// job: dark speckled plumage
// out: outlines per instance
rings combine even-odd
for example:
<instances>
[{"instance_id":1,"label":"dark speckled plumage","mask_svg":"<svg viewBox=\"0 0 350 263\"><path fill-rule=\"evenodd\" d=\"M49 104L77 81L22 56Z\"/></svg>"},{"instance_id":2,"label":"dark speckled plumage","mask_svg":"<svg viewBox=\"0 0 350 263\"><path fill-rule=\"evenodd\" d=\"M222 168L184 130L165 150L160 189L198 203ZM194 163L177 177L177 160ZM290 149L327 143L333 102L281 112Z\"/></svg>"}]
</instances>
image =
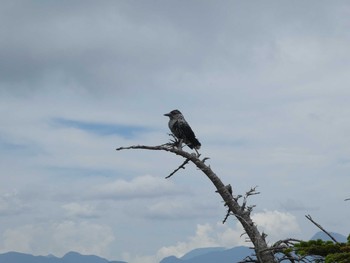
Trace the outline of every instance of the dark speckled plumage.
<instances>
[{"instance_id":1,"label":"dark speckled plumage","mask_svg":"<svg viewBox=\"0 0 350 263\"><path fill-rule=\"evenodd\" d=\"M168 124L169 128L175 137L182 141L192 149L199 149L201 146L201 144L196 137L194 133L182 114L179 110L174 110L169 113L165 114L164 115L169 117L170 119Z\"/></svg>"}]
</instances>

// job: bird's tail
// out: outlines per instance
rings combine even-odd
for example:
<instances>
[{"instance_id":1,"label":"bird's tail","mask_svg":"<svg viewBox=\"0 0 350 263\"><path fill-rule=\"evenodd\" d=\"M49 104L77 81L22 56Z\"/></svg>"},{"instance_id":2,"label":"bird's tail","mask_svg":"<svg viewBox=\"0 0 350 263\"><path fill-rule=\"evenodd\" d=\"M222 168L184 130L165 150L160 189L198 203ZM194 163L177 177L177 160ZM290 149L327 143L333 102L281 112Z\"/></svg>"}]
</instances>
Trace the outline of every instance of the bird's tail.
<instances>
[{"instance_id":1,"label":"bird's tail","mask_svg":"<svg viewBox=\"0 0 350 263\"><path fill-rule=\"evenodd\" d=\"M197 140L199 139L194 138L192 142L187 145L192 149L194 149L199 150L201 146L201 143Z\"/></svg>"}]
</instances>

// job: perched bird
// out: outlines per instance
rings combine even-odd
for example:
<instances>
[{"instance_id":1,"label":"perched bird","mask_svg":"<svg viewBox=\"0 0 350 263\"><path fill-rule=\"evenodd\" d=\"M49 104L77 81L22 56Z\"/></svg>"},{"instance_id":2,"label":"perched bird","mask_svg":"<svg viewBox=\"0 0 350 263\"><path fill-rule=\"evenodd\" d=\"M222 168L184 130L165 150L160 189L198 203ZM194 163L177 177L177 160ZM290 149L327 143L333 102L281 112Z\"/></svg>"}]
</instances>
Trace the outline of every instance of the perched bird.
<instances>
[{"instance_id":1,"label":"perched bird","mask_svg":"<svg viewBox=\"0 0 350 263\"><path fill-rule=\"evenodd\" d=\"M232 187L229 183L228 185L225 185L226 190L230 193L230 194L232 197L233 193ZM214 192L220 192L218 190Z\"/></svg>"},{"instance_id":2,"label":"perched bird","mask_svg":"<svg viewBox=\"0 0 350 263\"><path fill-rule=\"evenodd\" d=\"M201 145L201 144L196 137L194 133L182 114L179 110L174 110L169 113L163 115L168 116L170 119L168 124L169 128L175 137L180 140L180 145L181 147L181 142L183 142L191 148L196 150L200 149Z\"/></svg>"}]
</instances>

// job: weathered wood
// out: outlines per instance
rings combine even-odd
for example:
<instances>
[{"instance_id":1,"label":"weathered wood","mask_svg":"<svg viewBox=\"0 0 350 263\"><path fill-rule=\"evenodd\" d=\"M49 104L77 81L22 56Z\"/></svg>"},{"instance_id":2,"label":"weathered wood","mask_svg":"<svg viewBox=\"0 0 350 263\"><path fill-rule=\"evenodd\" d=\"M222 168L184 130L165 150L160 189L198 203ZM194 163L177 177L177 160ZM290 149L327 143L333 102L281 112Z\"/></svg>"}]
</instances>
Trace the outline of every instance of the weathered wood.
<instances>
[{"instance_id":1,"label":"weathered wood","mask_svg":"<svg viewBox=\"0 0 350 263\"><path fill-rule=\"evenodd\" d=\"M266 242L264 233L260 233L257 227L252 220L250 214L252 208L246 207L246 199L242 205L238 204L238 199L235 199L221 180L215 173L210 166L205 164L205 162L208 158L200 160L198 155L189 153L179 148L175 147L171 144L166 144L158 146L150 146L140 145L116 148L117 151L131 149L157 150L161 150L173 153L186 159L186 161L177 169L170 175L172 175L184 166L189 160L209 178L214 185L224 201L229 210L237 219L240 222L249 238L253 244L257 259L257 262L264 263L274 263L276 262L273 251L269 247Z\"/></svg>"}]
</instances>

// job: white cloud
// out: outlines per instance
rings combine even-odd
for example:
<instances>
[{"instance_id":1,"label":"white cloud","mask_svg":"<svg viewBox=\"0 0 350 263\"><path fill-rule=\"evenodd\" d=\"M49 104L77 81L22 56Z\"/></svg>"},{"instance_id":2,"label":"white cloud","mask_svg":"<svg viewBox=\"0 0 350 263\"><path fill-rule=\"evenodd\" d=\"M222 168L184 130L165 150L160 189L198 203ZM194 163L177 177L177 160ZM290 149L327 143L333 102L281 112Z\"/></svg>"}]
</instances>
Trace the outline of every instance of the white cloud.
<instances>
[{"instance_id":1,"label":"white cloud","mask_svg":"<svg viewBox=\"0 0 350 263\"><path fill-rule=\"evenodd\" d=\"M27 225L16 229L7 229L3 234L2 238L1 251L5 252L8 251L17 251L22 252L33 253L32 247L30 246L34 243L33 242L35 239L34 235L36 235L40 236L40 230L42 229L37 229L36 227L31 225Z\"/></svg>"},{"instance_id":2,"label":"white cloud","mask_svg":"<svg viewBox=\"0 0 350 263\"><path fill-rule=\"evenodd\" d=\"M280 208L285 210L288 211L302 211L306 212L307 211L315 210L318 208L316 207L306 206L305 203L305 201L301 201L300 199L288 198L287 199L280 202Z\"/></svg>"},{"instance_id":3,"label":"white cloud","mask_svg":"<svg viewBox=\"0 0 350 263\"><path fill-rule=\"evenodd\" d=\"M98 215L96 211L94 206L89 204L81 204L74 202L73 203L69 203L62 205L62 207L66 212L69 217L95 217Z\"/></svg>"},{"instance_id":4,"label":"white cloud","mask_svg":"<svg viewBox=\"0 0 350 263\"><path fill-rule=\"evenodd\" d=\"M59 256L61 256L70 251L76 251L85 254L94 254L102 256L109 256L110 246L115 238L110 227L92 223L84 222L79 223L72 221L63 221L58 223L44 224L30 224L12 228L6 229L2 235L0 246L0 251L4 252L9 251L15 251L27 253L32 253L36 255L42 255L53 254Z\"/></svg>"},{"instance_id":5,"label":"white cloud","mask_svg":"<svg viewBox=\"0 0 350 263\"><path fill-rule=\"evenodd\" d=\"M65 221L54 226L53 238L55 245L52 249L60 248L64 251L71 250L83 253L84 254L89 254L104 255L109 251L111 243L113 242L115 238L110 227L97 224L91 223L86 222L76 223L72 221ZM61 243L65 244L60 246L57 244L63 244Z\"/></svg>"},{"instance_id":6,"label":"white cloud","mask_svg":"<svg viewBox=\"0 0 350 263\"><path fill-rule=\"evenodd\" d=\"M242 235L244 232L243 227L236 221L233 227L228 226L228 224L222 224L222 222L218 222L217 224L197 224L195 233L193 236L189 236L185 241L180 241L171 246L165 246L159 249L155 256L141 256L133 257L129 255L124 259L128 259L133 263L145 261L143 262L154 262L168 256L174 255L175 256L180 257L193 249L205 247L223 247L230 248L241 245L246 246L251 246L250 242L246 243L247 235ZM253 214L253 220L258 226L258 228L268 234L268 239L271 241L276 241L284 238L288 235L292 235L300 231L296 218L291 214L277 211L265 211Z\"/></svg>"},{"instance_id":7,"label":"white cloud","mask_svg":"<svg viewBox=\"0 0 350 263\"><path fill-rule=\"evenodd\" d=\"M107 184L101 185L96 187L95 191L96 195L103 198L122 199L149 198L152 198L167 195L175 195L183 193L183 192L180 188L176 187L172 181L157 177L149 175L145 175L134 178L128 181L127 180L119 179Z\"/></svg>"},{"instance_id":8,"label":"white cloud","mask_svg":"<svg viewBox=\"0 0 350 263\"><path fill-rule=\"evenodd\" d=\"M289 237L293 237L300 233L300 228L297 221L295 216L287 212L282 212L276 210L272 211L266 211L258 213L253 214L252 219L257 224L259 229L268 235L268 240L272 242Z\"/></svg>"},{"instance_id":9,"label":"white cloud","mask_svg":"<svg viewBox=\"0 0 350 263\"><path fill-rule=\"evenodd\" d=\"M25 204L22 201L18 195L18 194L17 190L13 190L12 192L7 192L3 194L0 193L0 215L6 215L15 214L23 212L26 208Z\"/></svg>"},{"instance_id":10,"label":"white cloud","mask_svg":"<svg viewBox=\"0 0 350 263\"><path fill-rule=\"evenodd\" d=\"M209 224L198 224L197 227L195 235L188 238L187 241L179 242L175 245L166 247L162 247L158 252L157 255L161 257L170 256L170 255L181 256L185 254L187 252L195 248L204 247L210 247L217 246L218 244L216 240L211 236L213 232L213 227Z\"/></svg>"},{"instance_id":11,"label":"white cloud","mask_svg":"<svg viewBox=\"0 0 350 263\"><path fill-rule=\"evenodd\" d=\"M220 246L218 241L215 236L215 226L208 224L197 224L195 235L188 237L186 241L179 242L178 241L176 245L163 247L157 251L156 255L151 256L147 255L142 256L138 255L130 255L130 253L124 254L123 260L127 260L132 263L141 263L145 262L146 263L157 262L165 257L169 256L174 255L178 257L182 256L186 253L193 249L201 247L211 247Z\"/></svg>"},{"instance_id":12,"label":"white cloud","mask_svg":"<svg viewBox=\"0 0 350 263\"><path fill-rule=\"evenodd\" d=\"M35 234L53 228L37 224L37 220L56 221L60 218L93 220L98 226L108 226L117 232L119 220L133 224L140 234L136 237L120 230L121 238L143 243L140 254L159 249L159 243L149 240L149 232L160 229L153 219L158 219L168 230L176 227L187 239L180 240L178 248L173 233L163 237L176 253L194 246L197 236L178 226L182 224L194 225L200 215L205 223L217 212L196 206L213 199L213 189L206 179L189 174L190 166L169 181L163 178L181 162L168 154L140 151L115 152L116 146L144 143L158 144L168 141L166 119L162 114L177 107L185 114L203 145L201 153L212 158L208 161L218 174L238 192L258 184L263 195L257 202L270 211L255 214L259 227L269 234L269 239L280 238L272 223L286 236L290 228L299 231L291 214L273 211L285 200L298 196L303 203L284 202L289 208L318 207L319 217L334 224L335 230L343 233L348 230L347 215L342 200L349 195L349 113L349 40L349 9L346 1L322 2L316 0L298 4L282 2L253 4L248 1L228 1L218 4L214 2L197 5L190 1L183 6L174 1L150 4L145 2L138 9L132 1L65 5L58 1L49 1L35 6L14 1L0 1L0 22L5 25L0 52L0 111L5 113L0 115L0 233L6 233L8 248L20 247L29 251L34 245ZM123 124L150 127L151 132L129 139L117 135L102 136L72 127L60 127L51 123L54 118L68 119L91 123ZM211 225L202 234L209 243L232 244L242 242L234 235L241 230L236 225L226 230ZM181 199L186 193L182 185L192 190L203 189L200 196L195 194ZM307 223L302 232L306 237L314 232L314 228ZM24 220L27 224L22 233L14 226ZM112 251L117 259L126 246ZM8 193L9 189L17 189L21 195ZM84 228L80 223L74 223L77 229ZM150 227L141 228L140 220ZM214 233L221 233L221 242ZM155 176L138 176L149 173ZM139 214L130 214L131 209ZM333 190L329 192L329 181Z\"/></svg>"},{"instance_id":13,"label":"white cloud","mask_svg":"<svg viewBox=\"0 0 350 263\"><path fill-rule=\"evenodd\" d=\"M182 241L172 246L162 247L157 253L157 258L163 258L167 256L174 255L178 257L182 256L188 252L196 248L207 247L232 247L244 244L244 240L240 237L242 233L242 229L237 223L234 228L230 228L220 222L215 225L209 224L197 224L195 235L188 237L186 241Z\"/></svg>"},{"instance_id":14,"label":"white cloud","mask_svg":"<svg viewBox=\"0 0 350 263\"><path fill-rule=\"evenodd\" d=\"M154 203L147 206L146 210L140 211L142 215L152 219L165 220L185 220L191 218L199 218L216 216L220 210L218 206L213 206L213 204L204 203L203 200L200 201L195 198L193 201L192 196L184 195L182 196L178 196L175 198L169 198L165 200L160 200Z\"/></svg>"},{"instance_id":15,"label":"white cloud","mask_svg":"<svg viewBox=\"0 0 350 263\"><path fill-rule=\"evenodd\" d=\"M122 260L127 262L130 263L153 263L158 262L162 259L157 258L157 256L152 256L142 255L144 256L136 255L131 255L130 253L126 252L125 251L122 255Z\"/></svg>"}]
</instances>

